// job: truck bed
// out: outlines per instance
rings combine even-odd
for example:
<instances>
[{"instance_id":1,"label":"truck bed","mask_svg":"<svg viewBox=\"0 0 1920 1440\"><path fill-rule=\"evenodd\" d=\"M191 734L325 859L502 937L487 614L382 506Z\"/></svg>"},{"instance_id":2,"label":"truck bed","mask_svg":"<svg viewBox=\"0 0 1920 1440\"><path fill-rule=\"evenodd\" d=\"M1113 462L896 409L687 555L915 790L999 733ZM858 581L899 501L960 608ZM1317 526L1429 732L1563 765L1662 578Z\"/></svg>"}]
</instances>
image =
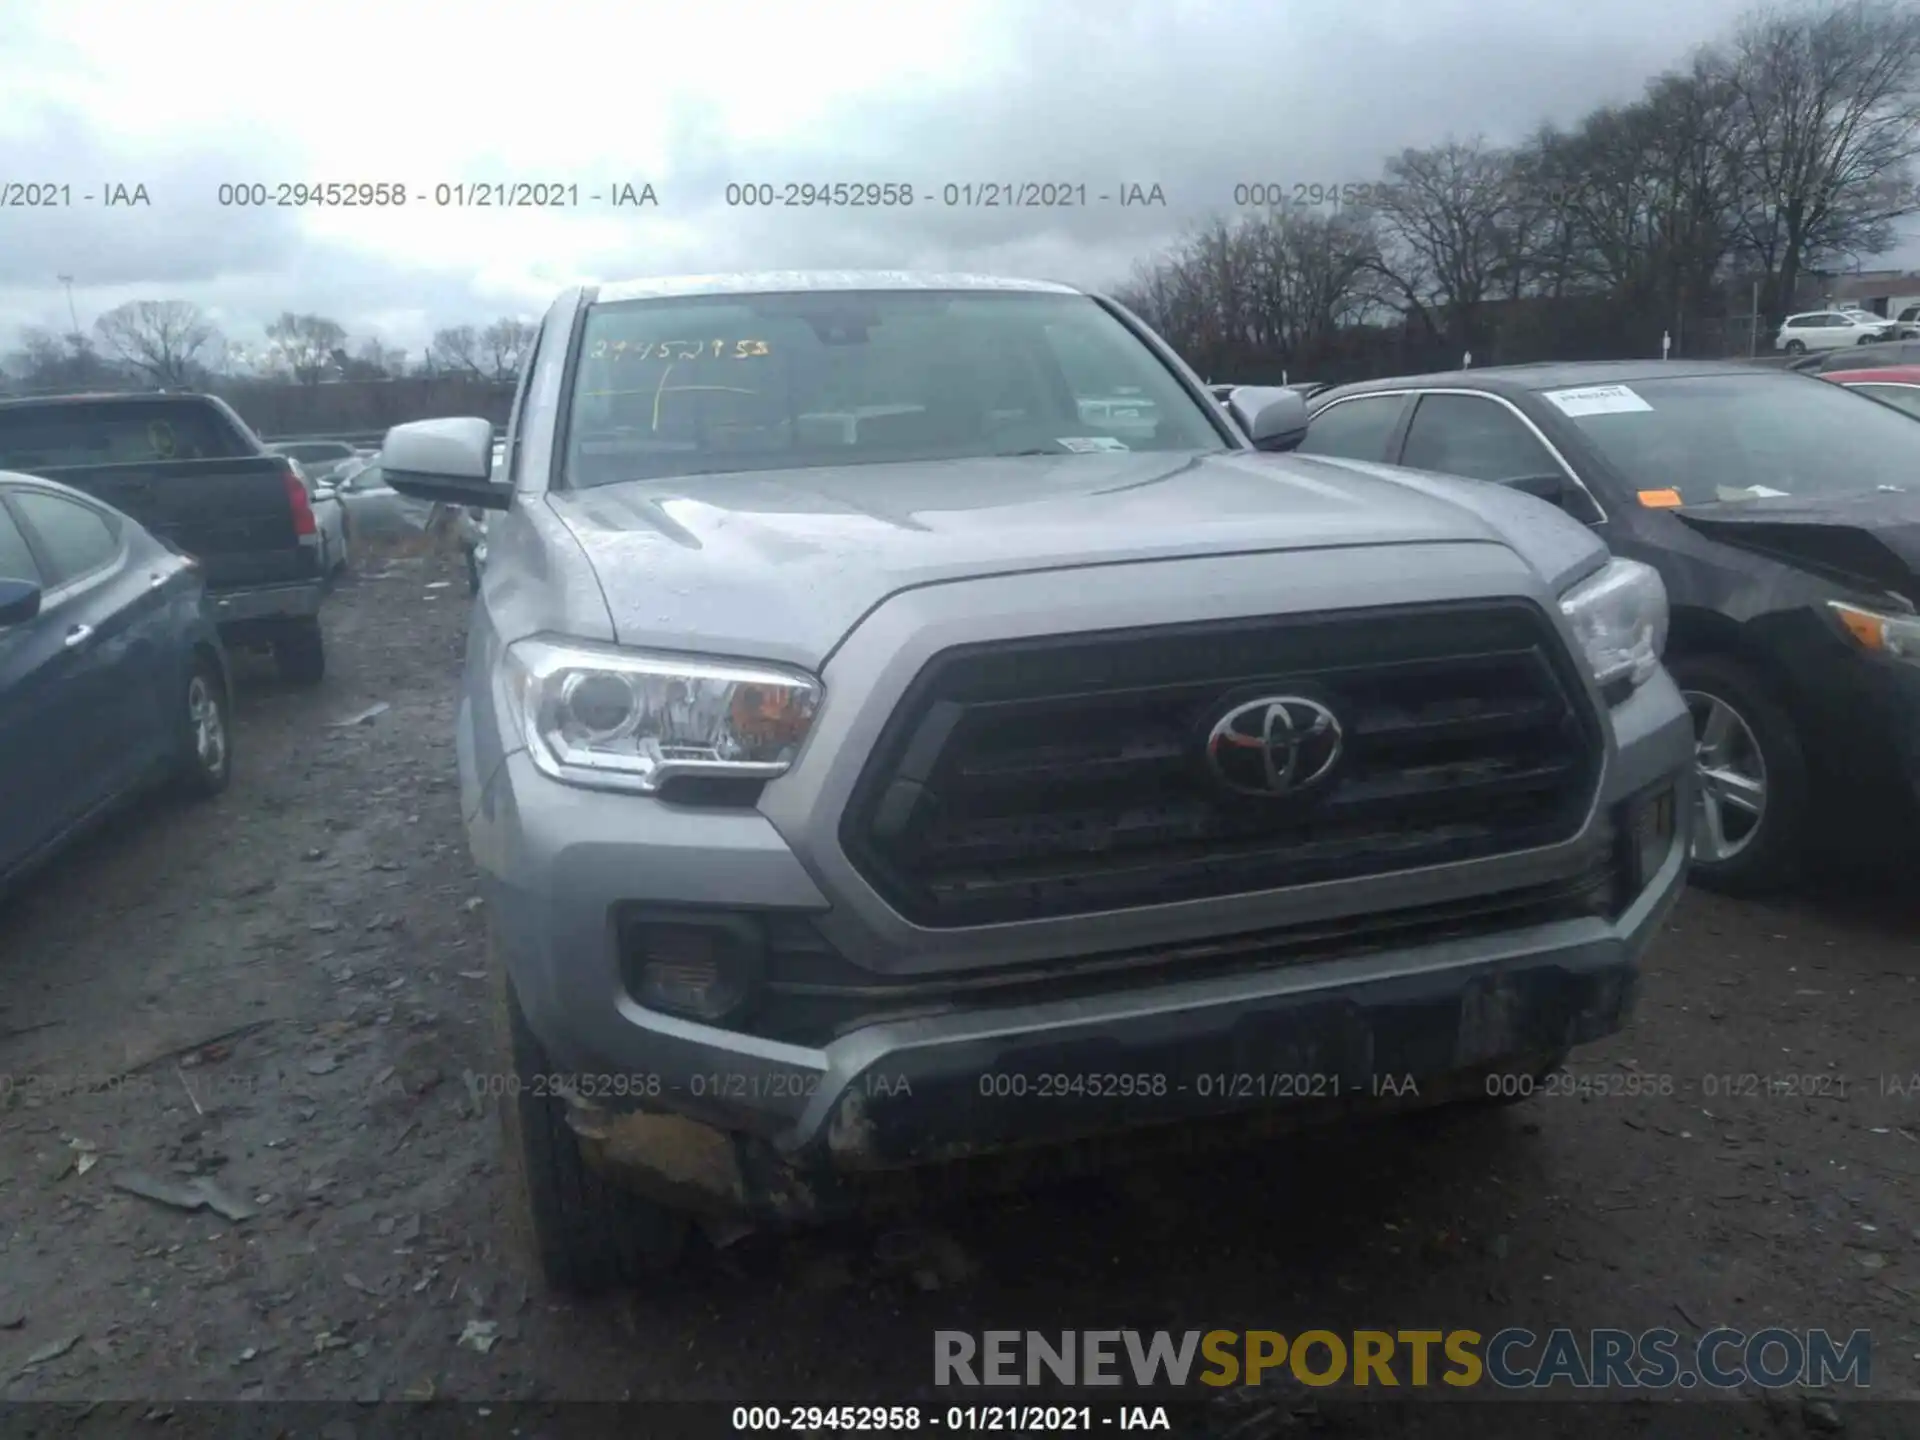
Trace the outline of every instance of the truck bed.
<instances>
[{"instance_id":1,"label":"truck bed","mask_svg":"<svg viewBox=\"0 0 1920 1440\"><path fill-rule=\"evenodd\" d=\"M0 467L42 476L73 486L118 508L169 543L202 562L209 590L218 591L312 580L319 576L319 553L297 533L287 489L287 460L267 453L236 414L214 396L158 393L48 397L0 402Z\"/></svg>"},{"instance_id":2,"label":"truck bed","mask_svg":"<svg viewBox=\"0 0 1920 1440\"><path fill-rule=\"evenodd\" d=\"M148 529L202 562L209 591L314 578L318 573L318 550L299 542L285 489L281 460L264 456L216 460L190 460L75 467L48 467L34 472L89 493L127 513Z\"/></svg>"}]
</instances>

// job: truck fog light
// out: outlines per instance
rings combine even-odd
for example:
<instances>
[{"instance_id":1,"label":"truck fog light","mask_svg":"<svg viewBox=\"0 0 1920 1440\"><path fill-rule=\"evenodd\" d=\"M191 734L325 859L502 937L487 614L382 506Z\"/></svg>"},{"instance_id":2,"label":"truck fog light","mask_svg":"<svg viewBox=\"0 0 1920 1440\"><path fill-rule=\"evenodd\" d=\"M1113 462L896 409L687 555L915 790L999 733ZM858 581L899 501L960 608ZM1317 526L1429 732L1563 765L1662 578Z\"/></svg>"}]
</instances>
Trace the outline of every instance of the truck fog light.
<instances>
[{"instance_id":1,"label":"truck fog light","mask_svg":"<svg viewBox=\"0 0 1920 1440\"><path fill-rule=\"evenodd\" d=\"M745 917L733 915L667 914L649 911L625 916L619 928L622 967L632 998L649 1009L714 1023L743 1014L757 997L764 972L764 943L757 925Z\"/></svg>"},{"instance_id":2,"label":"truck fog light","mask_svg":"<svg viewBox=\"0 0 1920 1440\"><path fill-rule=\"evenodd\" d=\"M1674 842L1678 817L1675 788L1669 783L1634 797L1623 806L1624 869L1630 897L1638 895L1665 861Z\"/></svg>"}]
</instances>

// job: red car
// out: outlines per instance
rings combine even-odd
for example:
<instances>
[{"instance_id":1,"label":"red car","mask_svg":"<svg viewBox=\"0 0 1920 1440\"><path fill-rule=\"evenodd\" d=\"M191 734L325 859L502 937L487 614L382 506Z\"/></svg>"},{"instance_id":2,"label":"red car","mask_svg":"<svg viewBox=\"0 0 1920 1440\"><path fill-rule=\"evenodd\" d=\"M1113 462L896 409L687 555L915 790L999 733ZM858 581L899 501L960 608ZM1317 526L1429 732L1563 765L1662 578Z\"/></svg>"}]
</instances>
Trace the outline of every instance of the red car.
<instances>
[{"instance_id":1,"label":"red car","mask_svg":"<svg viewBox=\"0 0 1920 1440\"><path fill-rule=\"evenodd\" d=\"M1920 365L1904 365L1868 369L1831 371L1820 375L1820 379L1846 386L1920 418Z\"/></svg>"}]
</instances>

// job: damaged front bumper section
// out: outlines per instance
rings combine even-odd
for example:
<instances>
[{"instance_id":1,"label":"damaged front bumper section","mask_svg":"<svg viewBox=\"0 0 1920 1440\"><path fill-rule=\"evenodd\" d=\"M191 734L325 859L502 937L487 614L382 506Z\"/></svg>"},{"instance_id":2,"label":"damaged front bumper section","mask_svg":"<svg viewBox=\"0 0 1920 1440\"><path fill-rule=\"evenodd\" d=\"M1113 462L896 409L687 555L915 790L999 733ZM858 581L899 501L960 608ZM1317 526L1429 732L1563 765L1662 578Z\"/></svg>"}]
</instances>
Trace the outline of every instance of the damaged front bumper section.
<instances>
[{"instance_id":1,"label":"damaged front bumper section","mask_svg":"<svg viewBox=\"0 0 1920 1440\"><path fill-rule=\"evenodd\" d=\"M1279 971L1160 989L1133 1010L1058 1017L1021 1010L1018 1023L995 1029L991 1011L859 1033L857 1067L832 1051L800 1121L775 1133L714 1123L711 1116L658 1112L572 1097L569 1118L589 1161L677 1210L758 1224L801 1223L839 1215L918 1206L947 1195L1019 1189L1043 1179L1247 1141L1329 1121L1415 1109L1490 1095L1502 1074L1535 1074L1570 1049L1619 1030L1634 1007L1642 946L1678 893L1678 876L1654 885L1621 921L1572 921L1513 938L1502 953L1455 957L1438 948L1338 963L1325 974Z\"/></svg>"}]
</instances>

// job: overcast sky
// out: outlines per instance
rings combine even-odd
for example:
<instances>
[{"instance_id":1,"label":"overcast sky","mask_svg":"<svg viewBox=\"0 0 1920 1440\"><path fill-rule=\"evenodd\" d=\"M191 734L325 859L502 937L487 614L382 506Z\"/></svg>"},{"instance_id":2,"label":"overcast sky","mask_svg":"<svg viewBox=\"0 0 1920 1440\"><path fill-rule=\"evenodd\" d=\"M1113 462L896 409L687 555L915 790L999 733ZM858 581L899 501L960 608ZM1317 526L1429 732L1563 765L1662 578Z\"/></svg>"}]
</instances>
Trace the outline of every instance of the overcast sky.
<instances>
[{"instance_id":1,"label":"overcast sky","mask_svg":"<svg viewBox=\"0 0 1920 1440\"><path fill-rule=\"evenodd\" d=\"M70 184L73 209L0 210L0 350L22 323L69 328L60 274L70 274L82 324L127 298L183 298L203 304L241 341L285 308L331 315L354 335L418 349L438 326L541 311L557 287L576 279L746 268L960 268L1109 285L1207 214L1230 212L1236 182L1333 183L1374 179L1385 154L1455 136L1515 140L1544 118L1569 123L1595 104L1633 98L1647 77L1728 28L1746 0L1373 0L1364 6L1309 0L808 0L808 4L551 0L532 6L339 0L322 7L198 0L17 0L0 6L0 179ZM908 181L921 199L910 210L750 212L725 205L728 182ZM1026 180L1085 184L1092 194L1159 184L1167 207L975 211L938 204L944 185ZM373 212L222 209L220 184L397 181L419 202ZM435 207L437 183L575 181L579 207L528 213ZM616 182L654 185L658 207L618 210L586 198ZM80 199L113 183L145 185L151 207L109 210Z\"/></svg>"}]
</instances>

